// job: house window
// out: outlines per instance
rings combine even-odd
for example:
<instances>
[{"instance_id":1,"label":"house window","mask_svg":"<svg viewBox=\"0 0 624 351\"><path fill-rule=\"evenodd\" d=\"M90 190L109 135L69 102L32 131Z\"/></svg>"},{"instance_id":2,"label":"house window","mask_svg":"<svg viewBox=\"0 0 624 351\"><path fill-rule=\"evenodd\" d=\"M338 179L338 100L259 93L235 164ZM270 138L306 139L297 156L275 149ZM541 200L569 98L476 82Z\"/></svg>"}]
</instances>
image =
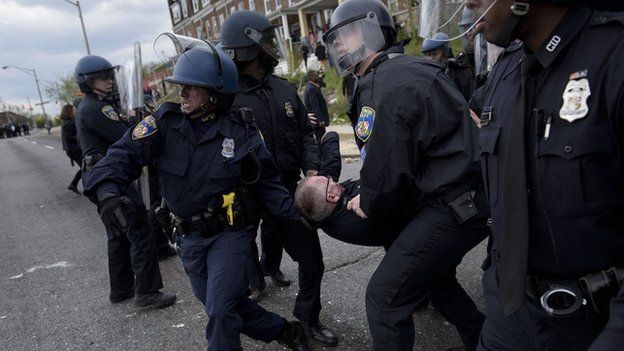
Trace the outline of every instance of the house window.
<instances>
[{"instance_id":1,"label":"house window","mask_svg":"<svg viewBox=\"0 0 624 351\"><path fill-rule=\"evenodd\" d=\"M182 8L182 16L183 18L187 18L189 14L188 11L188 4L187 0L182 0L180 1Z\"/></svg>"},{"instance_id":2,"label":"house window","mask_svg":"<svg viewBox=\"0 0 624 351\"><path fill-rule=\"evenodd\" d=\"M194 13L197 13L199 10L199 0L192 0L193 10Z\"/></svg>"},{"instance_id":3,"label":"house window","mask_svg":"<svg viewBox=\"0 0 624 351\"><path fill-rule=\"evenodd\" d=\"M271 8L271 0L264 0L265 14L267 14L271 12L272 11Z\"/></svg>"},{"instance_id":4,"label":"house window","mask_svg":"<svg viewBox=\"0 0 624 351\"><path fill-rule=\"evenodd\" d=\"M204 7L208 5L210 1L211 0L201 0L202 7Z\"/></svg>"},{"instance_id":5,"label":"house window","mask_svg":"<svg viewBox=\"0 0 624 351\"><path fill-rule=\"evenodd\" d=\"M213 28L211 26L209 21L207 19L204 25L204 26L206 30L206 36L207 38L212 37Z\"/></svg>"},{"instance_id":6,"label":"house window","mask_svg":"<svg viewBox=\"0 0 624 351\"><path fill-rule=\"evenodd\" d=\"M229 13L230 15L234 13L235 11L236 13L236 8L235 6L231 6L229 10L230 11Z\"/></svg>"},{"instance_id":7,"label":"house window","mask_svg":"<svg viewBox=\"0 0 624 351\"><path fill-rule=\"evenodd\" d=\"M252 11L256 9L255 6L255 0L248 0L249 10L253 10Z\"/></svg>"},{"instance_id":8,"label":"house window","mask_svg":"<svg viewBox=\"0 0 624 351\"><path fill-rule=\"evenodd\" d=\"M173 22L176 23L180 22L182 18L181 17L181 13L180 4L178 3L174 3L171 7L171 9L173 17Z\"/></svg>"},{"instance_id":9,"label":"house window","mask_svg":"<svg viewBox=\"0 0 624 351\"><path fill-rule=\"evenodd\" d=\"M238 5L238 9L239 11L243 11L244 10L244 6L243 2L239 2Z\"/></svg>"},{"instance_id":10,"label":"house window","mask_svg":"<svg viewBox=\"0 0 624 351\"><path fill-rule=\"evenodd\" d=\"M203 39L203 32L201 24L200 25L196 27L196 38L201 39Z\"/></svg>"},{"instance_id":11,"label":"house window","mask_svg":"<svg viewBox=\"0 0 624 351\"><path fill-rule=\"evenodd\" d=\"M219 25L221 26L223 24L224 20L224 14L222 13L220 14L219 15Z\"/></svg>"},{"instance_id":12,"label":"house window","mask_svg":"<svg viewBox=\"0 0 624 351\"><path fill-rule=\"evenodd\" d=\"M281 6L281 0L275 0L275 6L276 10L281 8L282 4Z\"/></svg>"},{"instance_id":13,"label":"house window","mask_svg":"<svg viewBox=\"0 0 624 351\"><path fill-rule=\"evenodd\" d=\"M212 26L213 30L214 36L216 36L219 30L218 26L217 25L216 17L214 15L211 19Z\"/></svg>"}]
</instances>

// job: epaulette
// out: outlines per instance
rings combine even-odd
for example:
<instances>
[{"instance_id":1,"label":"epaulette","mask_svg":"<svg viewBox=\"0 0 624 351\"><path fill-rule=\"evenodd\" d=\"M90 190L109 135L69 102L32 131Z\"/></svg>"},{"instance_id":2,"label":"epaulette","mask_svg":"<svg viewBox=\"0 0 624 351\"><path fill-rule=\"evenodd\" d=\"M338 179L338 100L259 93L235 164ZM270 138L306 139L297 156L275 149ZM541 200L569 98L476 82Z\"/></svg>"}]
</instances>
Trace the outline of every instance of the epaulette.
<instances>
[{"instance_id":1,"label":"epaulette","mask_svg":"<svg viewBox=\"0 0 624 351\"><path fill-rule=\"evenodd\" d=\"M590 19L589 24L590 27L594 26L598 26L610 24L615 24L624 25L624 12L618 12L598 11L594 11Z\"/></svg>"},{"instance_id":2,"label":"epaulette","mask_svg":"<svg viewBox=\"0 0 624 351\"><path fill-rule=\"evenodd\" d=\"M180 104L171 102L165 102L158 106L158 107L154 113L153 114L154 118L160 119L166 116L168 113L178 111L180 110Z\"/></svg>"}]
</instances>

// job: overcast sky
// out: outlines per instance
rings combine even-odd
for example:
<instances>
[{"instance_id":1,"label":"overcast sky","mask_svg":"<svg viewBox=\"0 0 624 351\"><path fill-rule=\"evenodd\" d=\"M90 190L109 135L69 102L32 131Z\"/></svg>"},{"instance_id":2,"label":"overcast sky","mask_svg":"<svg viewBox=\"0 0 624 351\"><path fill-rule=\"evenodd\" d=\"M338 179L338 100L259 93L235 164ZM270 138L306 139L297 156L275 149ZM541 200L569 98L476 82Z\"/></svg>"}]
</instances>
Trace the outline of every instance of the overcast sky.
<instances>
[{"instance_id":1,"label":"overcast sky","mask_svg":"<svg viewBox=\"0 0 624 351\"><path fill-rule=\"evenodd\" d=\"M36 70L39 78L42 92L45 85L55 81L73 72L75 64L82 56L86 55L86 51L77 8L64 0L0 0L0 66L13 65ZM92 54L103 56L114 64L120 64L133 58L133 43L138 40L142 43L143 63L156 60L152 48L153 39L160 33L172 30L166 0L82 0L80 2L90 47ZM12 104L27 104L27 96L33 105L35 114L41 109L33 104L39 101L34 78L16 69L11 68L0 71L0 97L3 103ZM61 108L54 101L46 105L47 114L57 114ZM44 101L50 100L44 96Z\"/></svg>"}]
</instances>

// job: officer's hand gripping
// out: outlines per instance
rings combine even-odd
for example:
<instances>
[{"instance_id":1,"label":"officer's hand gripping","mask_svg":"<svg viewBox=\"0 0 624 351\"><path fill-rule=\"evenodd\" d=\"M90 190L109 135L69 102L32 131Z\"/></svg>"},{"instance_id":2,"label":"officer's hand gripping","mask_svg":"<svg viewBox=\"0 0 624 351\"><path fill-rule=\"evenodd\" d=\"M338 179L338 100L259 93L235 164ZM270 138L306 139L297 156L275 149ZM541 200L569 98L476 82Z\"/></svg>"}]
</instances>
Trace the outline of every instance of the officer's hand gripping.
<instances>
[{"instance_id":1,"label":"officer's hand gripping","mask_svg":"<svg viewBox=\"0 0 624 351\"><path fill-rule=\"evenodd\" d=\"M98 207L98 211L105 226L110 229L115 236L121 236L127 231L129 224L124 212L124 207L132 206L132 201L128 198L123 196L115 195L116 196L105 197L100 203Z\"/></svg>"}]
</instances>

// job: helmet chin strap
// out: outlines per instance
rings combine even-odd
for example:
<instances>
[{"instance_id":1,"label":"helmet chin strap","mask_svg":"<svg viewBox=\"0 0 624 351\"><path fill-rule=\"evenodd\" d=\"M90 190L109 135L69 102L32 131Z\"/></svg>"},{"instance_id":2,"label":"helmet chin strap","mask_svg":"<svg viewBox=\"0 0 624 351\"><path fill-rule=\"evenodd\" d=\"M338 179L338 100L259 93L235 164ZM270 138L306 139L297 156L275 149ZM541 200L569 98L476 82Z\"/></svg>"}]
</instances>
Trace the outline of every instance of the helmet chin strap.
<instances>
[{"instance_id":1,"label":"helmet chin strap","mask_svg":"<svg viewBox=\"0 0 624 351\"><path fill-rule=\"evenodd\" d=\"M194 119L198 117L208 115L216 111L216 105L218 101L217 97L213 95L212 94L207 102L203 103L200 107L193 111L188 114L188 118Z\"/></svg>"},{"instance_id":2,"label":"helmet chin strap","mask_svg":"<svg viewBox=\"0 0 624 351\"><path fill-rule=\"evenodd\" d=\"M517 38L520 25L529 11L530 7L530 4L528 0L524 1L514 1L510 8L511 14L511 18L505 23L499 43L494 44L504 47L506 47L514 40L512 39Z\"/></svg>"}]
</instances>

